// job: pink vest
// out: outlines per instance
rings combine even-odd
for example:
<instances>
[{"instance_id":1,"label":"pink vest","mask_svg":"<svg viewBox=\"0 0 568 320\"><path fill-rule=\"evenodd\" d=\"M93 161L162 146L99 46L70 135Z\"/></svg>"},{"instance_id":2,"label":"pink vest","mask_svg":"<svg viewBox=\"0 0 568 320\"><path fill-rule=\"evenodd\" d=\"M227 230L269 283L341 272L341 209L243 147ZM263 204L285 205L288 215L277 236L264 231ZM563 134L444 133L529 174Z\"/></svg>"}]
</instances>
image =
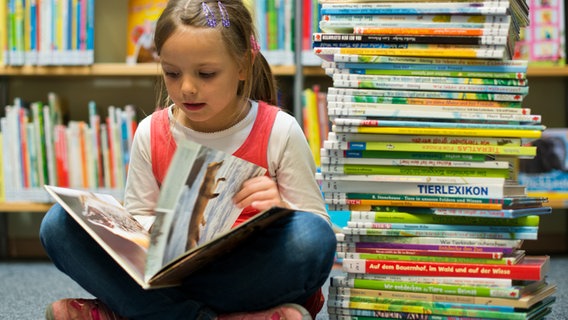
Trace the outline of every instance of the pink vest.
<instances>
[{"instance_id":1,"label":"pink vest","mask_svg":"<svg viewBox=\"0 0 568 320\"><path fill-rule=\"evenodd\" d=\"M256 119L249 135L242 145L233 155L268 169L267 153L268 147L268 143L276 115L280 109L274 106L269 105L263 102L259 102L258 111ZM171 134L167 108L153 112L151 120L151 146L152 170L157 182L161 186L174 153L177 147L176 143ZM251 207L247 207L243 211L235 223L237 225L258 213L259 212Z\"/></svg>"}]
</instances>

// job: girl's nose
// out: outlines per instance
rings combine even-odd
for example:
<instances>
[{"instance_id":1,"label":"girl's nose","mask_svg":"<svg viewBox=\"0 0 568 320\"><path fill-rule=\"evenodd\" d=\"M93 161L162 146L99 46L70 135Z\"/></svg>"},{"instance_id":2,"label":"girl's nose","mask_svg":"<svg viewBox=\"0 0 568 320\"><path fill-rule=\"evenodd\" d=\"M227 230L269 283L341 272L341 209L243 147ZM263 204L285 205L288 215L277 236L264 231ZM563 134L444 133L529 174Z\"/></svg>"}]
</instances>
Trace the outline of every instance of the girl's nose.
<instances>
[{"instance_id":1,"label":"girl's nose","mask_svg":"<svg viewBox=\"0 0 568 320\"><path fill-rule=\"evenodd\" d=\"M184 94L188 94L193 95L197 93L197 87L195 83L192 78L186 77L185 77L182 83L182 91Z\"/></svg>"}]
</instances>

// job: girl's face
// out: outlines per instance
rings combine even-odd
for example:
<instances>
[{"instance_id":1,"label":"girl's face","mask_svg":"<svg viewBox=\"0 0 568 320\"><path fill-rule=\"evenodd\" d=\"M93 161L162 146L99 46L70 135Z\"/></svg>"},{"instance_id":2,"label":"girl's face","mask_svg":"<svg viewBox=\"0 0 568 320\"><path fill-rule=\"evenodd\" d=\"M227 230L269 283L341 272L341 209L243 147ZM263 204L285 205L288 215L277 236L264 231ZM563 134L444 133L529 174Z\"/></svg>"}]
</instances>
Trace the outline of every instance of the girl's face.
<instances>
[{"instance_id":1,"label":"girl's face","mask_svg":"<svg viewBox=\"0 0 568 320\"><path fill-rule=\"evenodd\" d=\"M208 132L220 131L228 128L244 117L246 105L239 104L240 98L237 94L239 81L245 79L245 72L229 54L219 31L213 28L200 28L184 26L177 29L163 44L160 57L166 87L168 94L180 112L176 114L176 119L184 125L197 131Z\"/></svg>"}]
</instances>

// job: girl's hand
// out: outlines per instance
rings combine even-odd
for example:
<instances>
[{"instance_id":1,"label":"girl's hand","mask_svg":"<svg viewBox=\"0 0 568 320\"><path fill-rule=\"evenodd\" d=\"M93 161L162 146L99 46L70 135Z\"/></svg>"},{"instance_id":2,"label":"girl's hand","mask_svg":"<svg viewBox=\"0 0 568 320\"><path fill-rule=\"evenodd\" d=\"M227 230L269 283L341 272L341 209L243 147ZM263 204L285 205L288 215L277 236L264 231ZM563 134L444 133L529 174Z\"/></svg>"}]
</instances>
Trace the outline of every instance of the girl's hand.
<instances>
[{"instance_id":1,"label":"girl's hand","mask_svg":"<svg viewBox=\"0 0 568 320\"><path fill-rule=\"evenodd\" d=\"M289 207L282 199L278 190L277 184L270 178L266 176L258 176L250 179L244 182L242 188L233 198L234 203L240 208L244 208L251 205L254 208L261 211L266 210L274 206L285 207Z\"/></svg>"}]
</instances>

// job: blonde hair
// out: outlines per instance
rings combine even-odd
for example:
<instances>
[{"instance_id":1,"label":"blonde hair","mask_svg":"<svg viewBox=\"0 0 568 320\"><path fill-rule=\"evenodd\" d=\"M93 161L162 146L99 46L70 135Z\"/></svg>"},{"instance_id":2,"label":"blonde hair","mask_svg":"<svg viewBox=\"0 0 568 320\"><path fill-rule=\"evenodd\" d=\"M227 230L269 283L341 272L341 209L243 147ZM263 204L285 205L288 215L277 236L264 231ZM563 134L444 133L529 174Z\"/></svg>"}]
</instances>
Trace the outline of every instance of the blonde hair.
<instances>
[{"instance_id":1,"label":"blonde hair","mask_svg":"<svg viewBox=\"0 0 568 320\"><path fill-rule=\"evenodd\" d=\"M204 28L215 28L220 32L230 55L239 66L247 71L246 79L240 84L238 93L244 101L248 99L264 101L273 105L277 104L276 82L268 63L256 46L256 33L251 15L243 1L235 0L213 1L170 0L158 20L154 36L154 43L159 56L163 45L168 38L181 26L190 26ZM158 90L158 106L167 106L170 102L165 89L165 85L161 77ZM211 11L216 22L216 26L210 26L211 19L203 11L203 3ZM230 25L225 27L222 22L223 14L228 18ZM227 11L221 13L220 7Z\"/></svg>"}]
</instances>

